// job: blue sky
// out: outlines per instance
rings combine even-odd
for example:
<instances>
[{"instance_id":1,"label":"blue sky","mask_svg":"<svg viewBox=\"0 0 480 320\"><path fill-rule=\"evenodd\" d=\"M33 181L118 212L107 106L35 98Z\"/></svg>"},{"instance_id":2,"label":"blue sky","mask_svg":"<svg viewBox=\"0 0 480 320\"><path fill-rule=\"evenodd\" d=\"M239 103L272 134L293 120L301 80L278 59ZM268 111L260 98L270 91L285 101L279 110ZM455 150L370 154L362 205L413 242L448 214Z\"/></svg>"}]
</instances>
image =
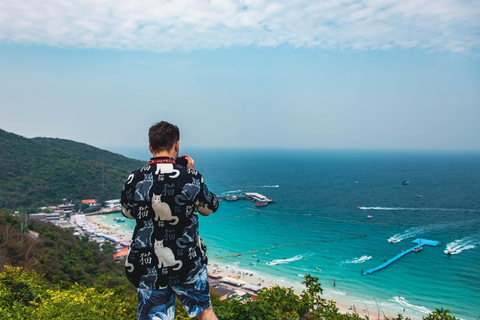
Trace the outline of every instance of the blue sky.
<instances>
[{"instance_id":1,"label":"blue sky","mask_svg":"<svg viewBox=\"0 0 480 320\"><path fill-rule=\"evenodd\" d=\"M183 146L218 147L372 149L454 150L480 151L480 3L476 1L419 0L391 1L364 0L360 1L250 1L246 0L186 1L127 0L115 1L71 1L49 0L41 3L31 0L19 2L0 0L0 89L1 105L0 128L28 137L41 136L65 138L112 149L147 145L147 128L156 121L168 120L181 128Z\"/></svg>"}]
</instances>

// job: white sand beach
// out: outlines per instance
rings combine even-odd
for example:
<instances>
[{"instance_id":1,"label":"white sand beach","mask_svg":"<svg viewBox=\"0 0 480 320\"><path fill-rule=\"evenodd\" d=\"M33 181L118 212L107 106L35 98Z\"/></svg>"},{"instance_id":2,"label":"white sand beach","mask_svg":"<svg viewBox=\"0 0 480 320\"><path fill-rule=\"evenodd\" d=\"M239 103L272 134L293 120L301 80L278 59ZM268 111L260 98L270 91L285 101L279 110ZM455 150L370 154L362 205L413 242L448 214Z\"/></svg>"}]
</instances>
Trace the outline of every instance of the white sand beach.
<instances>
[{"instance_id":1,"label":"white sand beach","mask_svg":"<svg viewBox=\"0 0 480 320\"><path fill-rule=\"evenodd\" d=\"M217 275L222 285L235 290L244 291L253 295L256 293L242 287L246 285L252 284L260 286L263 288L271 288L275 286L286 287L292 287L295 293L300 295L303 289L302 285L290 283L285 283L285 280L275 279L273 276L241 269L238 266L225 264L218 259L210 259L210 264L207 266L209 274ZM100 223L94 216L85 216L85 220L93 229L110 236L119 241L126 243L131 241L131 235L126 233L118 228L113 228L108 225ZM354 313L355 311L362 316L368 316L372 319L376 319L376 315L374 315L364 308L345 298L345 299L335 297L334 299L321 295L328 300L334 300L341 313ZM241 285L237 286L230 284L221 281L221 278L236 280ZM396 314L390 314L386 313L387 316L396 316Z\"/></svg>"}]
</instances>

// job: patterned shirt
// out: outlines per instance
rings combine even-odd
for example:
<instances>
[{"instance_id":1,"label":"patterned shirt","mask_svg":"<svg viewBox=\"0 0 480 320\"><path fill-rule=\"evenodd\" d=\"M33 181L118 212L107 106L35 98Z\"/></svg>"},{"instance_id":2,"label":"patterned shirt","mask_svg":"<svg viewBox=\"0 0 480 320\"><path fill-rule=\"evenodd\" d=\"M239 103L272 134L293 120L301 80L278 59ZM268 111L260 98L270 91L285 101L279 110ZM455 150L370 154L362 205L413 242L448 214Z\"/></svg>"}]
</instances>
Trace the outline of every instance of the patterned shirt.
<instances>
[{"instance_id":1,"label":"patterned shirt","mask_svg":"<svg viewBox=\"0 0 480 320\"><path fill-rule=\"evenodd\" d=\"M206 247L199 236L198 219L198 212L205 215L216 211L219 204L217 196L209 191L200 173L177 164L172 158L160 157L151 159L148 165L131 173L122 189L121 196L122 213L127 218L136 219L136 226L133 234L129 252L125 264L127 278L136 288L151 289L160 289L182 283L194 277L204 264L207 264Z\"/></svg>"}]
</instances>

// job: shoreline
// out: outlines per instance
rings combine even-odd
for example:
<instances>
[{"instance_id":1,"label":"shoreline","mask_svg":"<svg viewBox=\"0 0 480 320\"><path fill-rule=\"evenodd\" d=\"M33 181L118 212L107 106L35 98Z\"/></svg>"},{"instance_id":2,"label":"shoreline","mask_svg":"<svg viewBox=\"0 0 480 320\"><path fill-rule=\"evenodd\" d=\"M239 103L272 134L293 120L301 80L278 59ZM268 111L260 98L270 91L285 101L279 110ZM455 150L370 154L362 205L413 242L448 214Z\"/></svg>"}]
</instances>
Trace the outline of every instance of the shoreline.
<instances>
[{"instance_id":1,"label":"shoreline","mask_svg":"<svg viewBox=\"0 0 480 320\"><path fill-rule=\"evenodd\" d=\"M260 284L262 288L270 288L277 286L294 289L295 294L300 295L305 288L301 281L293 281L290 279L279 279L273 275L269 275L260 271L247 270L234 264L223 263L214 258L209 258L209 263L207 267L209 273L218 274L223 277L237 278L247 284L252 283L258 285ZM337 293L334 290L322 288L323 290L321 297L325 299L334 301L341 314L354 313L355 311L364 318L367 316L371 319L384 319L384 316L395 317L402 311L392 312L383 310L379 318L373 315L369 314L368 308L364 299L355 297L346 297L347 294ZM113 227L95 219L95 216L85 216L87 222L102 231L119 239L124 242L131 242L131 236L117 228ZM233 290L239 290L255 294L243 288L221 282L221 285L229 288ZM422 319L415 315L411 315L403 313L404 315L415 319ZM364 308L361 304L365 304Z\"/></svg>"},{"instance_id":2,"label":"shoreline","mask_svg":"<svg viewBox=\"0 0 480 320\"><path fill-rule=\"evenodd\" d=\"M305 288L300 282L300 284L292 282L282 283L285 281L279 281L273 277L269 276L257 271L246 270L234 265L226 264L215 261L215 264L212 264L211 260L217 260L215 259L210 260L207 268L209 270L217 270L214 274L218 274L223 277L235 277L247 284L251 283L254 284L261 284L262 288L271 288L277 286L287 288L292 288L296 295L300 295ZM325 296L325 288L321 296L328 301L334 301L340 313L346 314L349 313L353 314L355 310L350 307L355 305L356 303L348 301ZM356 312L364 318L368 315L372 320L377 319L369 315L367 311L363 309L357 308ZM245 289L224 283L221 284L224 285L234 290L240 290L244 291ZM388 316L397 316L390 314L385 314ZM304 287L300 290L300 286ZM218 272L218 269L222 270Z\"/></svg>"}]
</instances>

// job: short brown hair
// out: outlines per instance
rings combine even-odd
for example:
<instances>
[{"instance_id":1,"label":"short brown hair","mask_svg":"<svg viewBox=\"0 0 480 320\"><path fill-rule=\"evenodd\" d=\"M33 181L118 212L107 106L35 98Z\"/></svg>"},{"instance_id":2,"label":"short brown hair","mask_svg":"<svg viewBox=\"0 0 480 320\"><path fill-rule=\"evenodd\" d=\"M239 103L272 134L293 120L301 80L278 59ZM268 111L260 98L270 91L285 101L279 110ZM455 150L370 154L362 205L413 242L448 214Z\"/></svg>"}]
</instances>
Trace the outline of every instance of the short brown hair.
<instances>
[{"instance_id":1,"label":"short brown hair","mask_svg":"<svg viewBox=\"0 0 480 320\"><path fill-rule=\"evenodd\" d=\"M180 136L178 127L165 121L161 121L151 126L149 130L149 142L154 152L169 151L174 145L179 140Z\"/></svg>"}]
</instances>

